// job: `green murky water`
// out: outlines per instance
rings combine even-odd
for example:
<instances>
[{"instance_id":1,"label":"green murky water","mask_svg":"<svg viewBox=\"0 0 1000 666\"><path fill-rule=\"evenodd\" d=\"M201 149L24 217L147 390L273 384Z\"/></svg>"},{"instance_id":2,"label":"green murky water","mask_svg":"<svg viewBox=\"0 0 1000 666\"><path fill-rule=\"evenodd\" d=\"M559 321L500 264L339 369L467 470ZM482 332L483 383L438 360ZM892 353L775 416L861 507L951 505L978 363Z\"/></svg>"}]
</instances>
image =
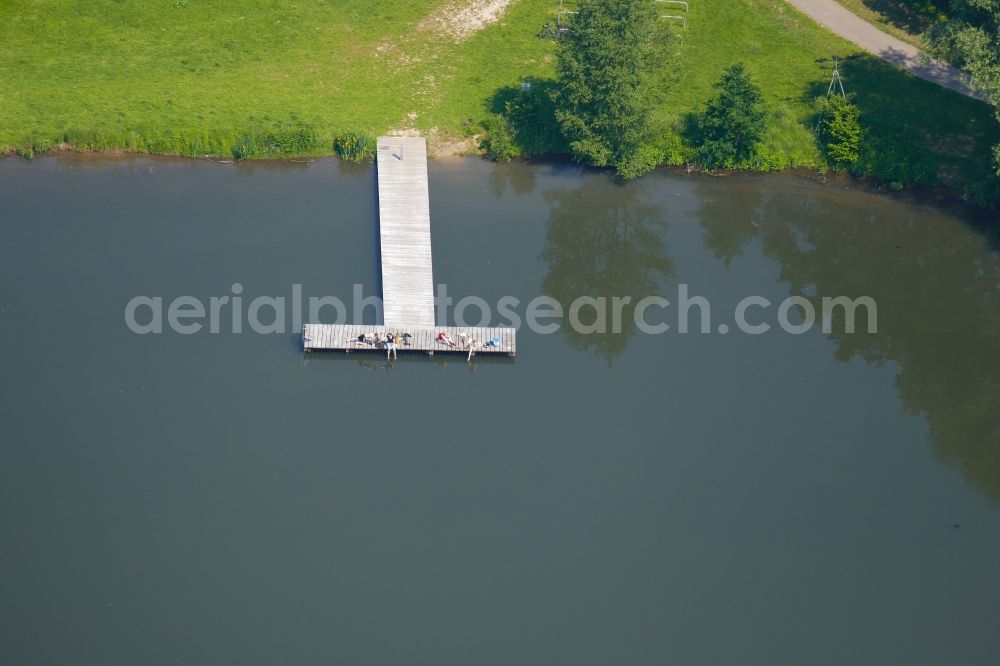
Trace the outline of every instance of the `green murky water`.
<instances>
[{"instance_id":1,"label":"green murky water","mask_svg":"<svg viewBox=\"0 0 1000 666\"><path fill-rule=\"evenodd\" d=\"M125 304L136 295L211 298L242 284L244 296L335 295L349 301L354 283L378 291L375 182L372 170L337 163L228 165L172 160L48 158L0 161L0 352L3 356L0 415L0 664L721 664L989 664L1000 654L1000 258L995 240L956 213L793 177L699 178L657 174L623 188L600 174L553 166L494 166L474 159L430 164L435 276L455 299L552 296L566 303L581 295L675 296L681 282L711 302L714 333L646 335L628 322L620 335L521 332L514 364L411 356L389 366L377 355L303 355L296 334L132 334L124 323ZM718 334L740 300L753 294L777 303L790 296L872 296L878 303L878 333ZM774 307L753 317L773 323Z\"/></svg>"}]
</instances>

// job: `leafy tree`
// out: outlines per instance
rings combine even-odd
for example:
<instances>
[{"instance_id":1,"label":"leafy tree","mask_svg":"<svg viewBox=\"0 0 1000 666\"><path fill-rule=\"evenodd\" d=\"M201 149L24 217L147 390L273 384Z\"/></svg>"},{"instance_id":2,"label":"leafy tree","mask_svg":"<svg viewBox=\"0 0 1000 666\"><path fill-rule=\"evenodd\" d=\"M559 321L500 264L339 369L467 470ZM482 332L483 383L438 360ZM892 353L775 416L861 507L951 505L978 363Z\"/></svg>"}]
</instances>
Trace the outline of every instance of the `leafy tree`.
<instances>
[{"instance_id":1,"label":"leafy tree","mask_svg":"<svg viewBox=\"0 0 1000 666\"><path fill-rule=\"evenodd\" d=\"M554 94L557 121L573 155L577 160L596 166L614 166L623 178L636 177L656 165L646 145L652 101L649 94L654 52L652 38L656 25L657 10L651 0L581 0L573 24L573 28L560 43L557 71L558 87Z\"/></svg>"},{"instance_id":2,"label":"leafy tree","mask_svg":"<svg viewBox=\"0 0 1000 666\"><path fill-rule=\"evenodd\" d=\"M706 110L697 118L697 126L700 137L699 162L708 167L734 167L745 162L756 153L757 146L766 129L766 114L762 107L762 92L753 82L741 63L729 68L714 87L719 90L719 95L708 103Z\"/></svg>"},{"instance_id":3,"label":"leafy tree","mask_svg":"<svg viewBox=\"0 0 1000 666\"><path fill-rule=\"evenodd\" d=\"M818 138L827 157L838 167L849 167L857 163L860 157L860 150L863 131L860 120L861 110L850 98L834 95L821 100L821 116L818 125Z\"/></svg>"},{"instance_id":4,"label":"leafy tree","mask_svg":"<svg viewBox=\"0 0 1000 666\"><path fill-rule=\"evenodd\" d=\"M930 32L931 41L937 53L959 66L965 71L971 83L992 106L1000 107L1000 0L952 0L950 18L932 28ZM1000 175L1000 145L995 150L997 170Z\"/></svg>"}]
</instances>

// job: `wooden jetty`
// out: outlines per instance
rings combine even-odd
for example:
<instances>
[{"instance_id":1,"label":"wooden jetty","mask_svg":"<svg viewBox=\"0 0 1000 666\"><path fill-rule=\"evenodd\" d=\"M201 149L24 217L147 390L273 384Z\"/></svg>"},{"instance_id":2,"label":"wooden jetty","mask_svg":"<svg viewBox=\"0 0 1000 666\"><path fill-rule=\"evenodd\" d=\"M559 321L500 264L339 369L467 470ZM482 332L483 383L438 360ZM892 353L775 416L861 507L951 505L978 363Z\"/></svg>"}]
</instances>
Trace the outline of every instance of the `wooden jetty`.
<instances>
[{"instance_id":1,"label":"wooden jetty","mask_svg":"<svg viewBox=\"0 0 1000 666\"><path fill-rule=\"evenodd\" d=\"M381 136L377 140L377 167L383 312L383 324L379 326L306 324L303 329L303 346L305 350L384 351L383 347L358 342L363 333L381 339L388 333L410 334L398 351L445 352L469 353L469 347L453 346L437 341L438 333L444 332L457 342L464 332L469 340L478 342L480 346L473 345L475 354L504 354L513 357L516 352L516 329L500 327L458 327L436 326L433 276L426 146L425 138ZM498 339L499 345L486 347L485 342Z\"/></svg>"},{"instance_id":2,"label":"wooden jetty","mask_svg":"<svg viewBox=\"0 0 1000 666\"><path fill-rule=\"evenodd\" d=\"M303 330L303 345L305 350L378 351L386 352L382 344L367 344L359 341L360 336L365 335L381 340L388 333L410 334L397 349L401 352L416 351L432 354L436 352L451 352L468 353L471 345L475 354L501 354L513 357L516 353L516 340L515 329L502 327L457 327L447 326L428 328L393 327L381 325L339 325L305 324ZM440 332L444 332L459 344L463 331L470 342L474 341L479 344L467 345L457 344L453 346L436 340ZM499 345L488 347L484 346L488 340L499 340Z\"/></svg>"},{"instance_id":3,"label":"wooden jetty","mask_svg":"<svg viewBox=\"0 0 1000 666\"><path fill-rule=\"evenodd\" d=\"M377 164L379 211L379 226L384 323L388 326L403 326L432 328L435 324L433 275L426 148L425 139L418 137L378 137L377 142Z\"/></svg>"}]
</instances>

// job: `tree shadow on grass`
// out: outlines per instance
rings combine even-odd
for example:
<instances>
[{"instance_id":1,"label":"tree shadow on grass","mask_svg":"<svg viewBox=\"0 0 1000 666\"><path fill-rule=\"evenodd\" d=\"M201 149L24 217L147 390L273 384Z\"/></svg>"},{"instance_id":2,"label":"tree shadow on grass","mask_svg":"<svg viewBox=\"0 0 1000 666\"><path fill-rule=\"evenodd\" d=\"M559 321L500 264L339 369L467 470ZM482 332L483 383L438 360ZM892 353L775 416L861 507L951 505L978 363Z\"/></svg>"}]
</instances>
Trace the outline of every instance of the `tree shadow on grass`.
<instances>
[{"instance_id":1,"label":"tree shadow on grass","mask_svg":"<svg viewBox=\"0 0 1000 666\"><path fill-rule=\"evenodd\" d=\"M861 121L864 131L861 162L853 170L856 175L868 175L885 182L914 183L929 186L943 185L961 192L970 199L981 204L996 201L1000 193L1000 182L993 171L992 146L1000 141L1000 128L990 107L894 68L872 54L856 54L842 62L840 73L846 93L855 95L861 111ZM810 102L826 96L830 82L830 71L817 71L817 78L804 88L803 99ZM807 121L813 131L818 118L814 116Z\"/></svg>"},{"instance_id":2,"label":"tree shadow on grass","mask_svg":"<svg viewBox=\"0 0 1000 666\"><path fill-rule=\"evenodd\" d=\"M948 12L948 0L862 0L864 5L881 16L883 21L912 34L921 34Z\"/></svg>"},{"instance_id":3,"label":"tree shadow on grass","mask_svg":"<svg viewBox=\"0 0 1000 666\"><path fill-rule=\"evenodd\" d=\"M679 133L683 141L689 146L697 148L703 144L704 136L699 126L699 118L705 107L701 107L697 109L686 113L679 119Z\"/></svg>"},{"instance_id":4,"label":"tree shadow on grass","mask_svg":"<svg viewBox=\"0 0 1000 666\"><path fill-rule=\"evenodd\" d=\"M568 151L556 121L553 93L557 86L554 80L543 79L529 82L530 87L526 89L510 86L498 89L488 103L491 112L504 115L516 131L514 139L522 154L527 157L562 154Z\"/></svg>"}]
</instances>

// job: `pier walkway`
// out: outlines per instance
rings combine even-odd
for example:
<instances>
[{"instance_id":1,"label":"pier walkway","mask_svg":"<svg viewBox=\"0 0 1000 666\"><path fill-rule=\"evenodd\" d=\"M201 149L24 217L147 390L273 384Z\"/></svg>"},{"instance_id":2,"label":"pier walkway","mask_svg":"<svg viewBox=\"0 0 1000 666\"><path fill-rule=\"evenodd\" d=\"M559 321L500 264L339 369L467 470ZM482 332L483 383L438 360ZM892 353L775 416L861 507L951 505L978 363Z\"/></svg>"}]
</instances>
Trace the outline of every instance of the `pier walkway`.
<instances>
[{"instance_id":1,"label":"pier walkway","mask_svg":"<svg viewBox=\"0 0 1000 666\"><path fill-rule=\"evenodd\" d=\"M377 164L379 211L379 226L384 322L387 326L434 327L435 323L433 277L426 147L425 139L418 137L384 137L377 138Z\"/></svg>"}]
</instances>

